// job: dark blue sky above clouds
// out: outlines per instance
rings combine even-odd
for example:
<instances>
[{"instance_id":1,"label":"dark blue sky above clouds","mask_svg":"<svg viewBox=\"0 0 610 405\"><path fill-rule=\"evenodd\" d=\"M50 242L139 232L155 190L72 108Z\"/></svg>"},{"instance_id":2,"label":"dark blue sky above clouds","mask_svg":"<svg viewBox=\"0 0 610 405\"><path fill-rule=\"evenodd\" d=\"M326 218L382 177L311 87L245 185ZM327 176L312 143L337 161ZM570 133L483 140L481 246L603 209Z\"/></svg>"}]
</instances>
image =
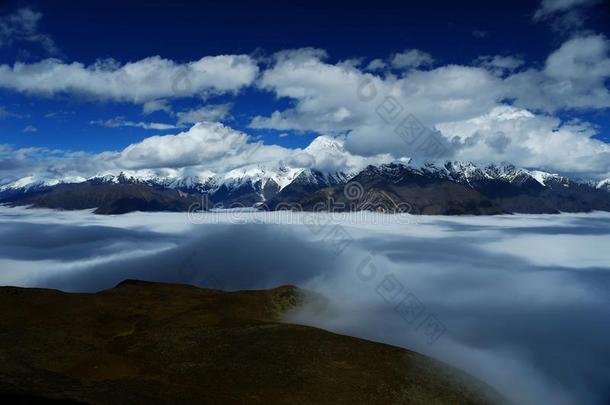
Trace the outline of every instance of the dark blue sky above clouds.
<instances>
[{"instance_id":1,"label":"dark blue sky above clouds","mask_svg":"<svg viewBox=\"0 0 610 405\"><path fill-rule=\"evenodd\" d=\"M318 135L346 136L345 146L354 154L396 153L392 142L374 142L372 134L387 131L371 123L376 117L351 100L358 77L379 78L380 94L398 94L400 102L424 123L441 131L449 139L457 136L468 151L458 157L473 159L489 153L472 145L513 145L498 151L498 160L521 160L528 165L555 168L551 162L565 158L562 154L540 158L545 140L561 127L568 132L566 148L579 149L582 142L574 134L610 143L610 57L609 52L610 2L599 0L554 0L499 2L479 1L445 1L364 3L308 1L278 2L100 1L75 2L0 1L0 143L15 149L33 147L93 153L121 150L154 135L180 133L199 120L219 121L250 136L249 141L303 149ZM610 171L605 162L610 154L603 145L589 143L579 152L581 161L591 155L596 172ZM174 89L194 61L220 55L231 57L188 73L189 92ZM505 129L506 116L525 118L525 112L536 117ZM565 171L579 171L580 162L565 167ZM495 106L520 109L500 114ZM524 130L537 139L517 139ZM494 122L474 128L481 119Z\"/></svg>"}]
</instances>

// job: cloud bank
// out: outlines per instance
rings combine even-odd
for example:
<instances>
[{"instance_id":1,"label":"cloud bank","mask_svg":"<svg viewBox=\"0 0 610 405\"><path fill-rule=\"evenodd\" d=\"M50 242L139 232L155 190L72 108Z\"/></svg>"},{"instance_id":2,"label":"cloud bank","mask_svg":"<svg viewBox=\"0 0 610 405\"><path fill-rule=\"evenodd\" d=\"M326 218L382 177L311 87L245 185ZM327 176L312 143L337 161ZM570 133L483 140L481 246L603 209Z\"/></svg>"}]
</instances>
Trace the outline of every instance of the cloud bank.
<instances>
[{"instance_id":1,"label":"cloud bank","mask_svg":"<svg viewBox=\"0 0 610 405\"><path fill-rule=\"evenodd\" d=\"M413 151L396 133L403 119L411 114L424 124L440 132L447 142L453 143L458 158L477 161L486 160L491 156L498 161L511 161L518 165L539 166L558 171L579 171L604 175L610 171L607 143L594 139L595 128L585 123L564 122L552 114L562 111L596 109L604 110L610 107L610 92L605 84L610 77L610 42L604 35L588 35L570 39L549 55L541 68L523 68L524 60L514 56L483 57L474 62L479 66L447 65L425 70L413 69L398 74L388 71L376 74L360 70L353 65L327 62L325 51L308 49L296 50L277 55L274 64L262 74L257 86L294 101L294 106L252 119L250 126L254 128L341 133L347 133L346 148L354 154L390 153L397 157L413 155ZM379 67L384 65L378 61L372 61ZM412 51L401 56L417 54Z\"/></svg>"},{"instance_id":2,"label":"cloud bank","mask_svg":"<svg viewBox=\"0 0 610 405\"><path fill-rule=\"evenodd\" d=\"M220 55L216 56L206 56L196 61L181 64L158 56L149 57L138 61L122 64L112 59L100 60L89 66L77 62L66 63L56 59L47 59L34 63L16 63L12 65L0 65L0 87L25 93L49 97L60 94L75 94L95 99L143 103L162 98L190 97L231 92L235 92L252 83L258 74L258 65L248 55Z\"/></svg>"}]
</instances>

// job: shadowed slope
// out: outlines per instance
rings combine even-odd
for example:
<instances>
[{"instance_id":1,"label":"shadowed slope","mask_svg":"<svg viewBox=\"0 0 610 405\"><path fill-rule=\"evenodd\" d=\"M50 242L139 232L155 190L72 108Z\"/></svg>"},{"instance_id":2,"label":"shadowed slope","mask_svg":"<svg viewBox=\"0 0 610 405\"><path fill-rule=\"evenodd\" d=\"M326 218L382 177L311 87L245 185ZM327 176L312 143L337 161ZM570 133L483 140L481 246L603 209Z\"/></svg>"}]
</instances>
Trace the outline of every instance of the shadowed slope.
<instances>
[{"instance_id":1,"label":"shadowed slope","mask_svg":"<svg viewBox=\"0 0 610 405\"><path fill-rule=\"evenodd\" d=\"M71 400L77 402L107 404L130 403L336 403L473 404L488 403L470 387L483 391L484 386L463 374L415 353L395 347L341 335L310 327L281 323L281 315L308 299L308 295L294 287L286 286L264 291L225 292L182 285L127 281L112 289L94 294L70 294L52 290L3 287L0 292L0 398L30 401Z\"/></svg>"}]
</instances>

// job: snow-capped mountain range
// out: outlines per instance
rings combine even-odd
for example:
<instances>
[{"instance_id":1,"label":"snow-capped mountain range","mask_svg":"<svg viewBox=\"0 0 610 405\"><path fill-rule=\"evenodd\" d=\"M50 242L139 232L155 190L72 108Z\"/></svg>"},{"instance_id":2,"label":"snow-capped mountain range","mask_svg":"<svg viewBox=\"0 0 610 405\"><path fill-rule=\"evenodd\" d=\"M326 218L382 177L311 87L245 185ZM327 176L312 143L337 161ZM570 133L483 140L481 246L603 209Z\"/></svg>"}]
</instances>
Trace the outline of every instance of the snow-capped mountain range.
<instances>
[{"instance_id":1,"label":"snow-capped mountain range","mask_svg":"<svg viewBox=\"0 0 610 405\"><path fill-rule=\"evenodd\" d=\"M568 186L573 181L559 175L543 171L518 168L510 164L501 164L479 165L464 161L452 161L441 163L426 163L416 165L408 159L393 160L389 155L379 155L367 158L349 153L345 148L344 139L318 135L307 147L287 161L250 165L216 172L209 169L161 169L157 170L149 169L132 170L118 169L98 173L57 175L56 171L44 174L29 174L23 177L0 183L0 192L26 192L64 184L74 184L86 182L103 182L116 184L130 182L178 190L188 193L204 193L213 194L221 190L228 191L242 189L249 187L263 195L262 191L266 188L281 191L298 179L299 184L309 183L313 185L328 186L338 184L349 180L371 165L387 170L395 165L407 168L423 175L433 176L467 184L485 179L503 180L511 183L534 179L543 186L561 184ZM595 184L599 189L610 189L610 178Z\"/></svg>"},{"instance_id":2,"label":"snow-capped mountain range","mask_svg":"<svg viewBox=\"0 0 610 405\"><path fill-rule=\"evenodd\" d=\"M8 183L0 185L0 192L11 190L25 192L40 188L55 186L59 184L73 184L89 181L111 183L136 183L159 186L191 193L214 193L223 186L229 189L235 189L248 185L258 185L262 189L269 183L277 185L278 192L294 182L327 185L337 184L348 181L360 171L344 172L324 172L316 169L281 166L271 169L261 165L244 169L236 169L220 174L207 173L182 177L156 175L151 171L132 171L126 170L115 173L101 173L87 178L74 176L43 178L30 175ZM376 167L390 174L392 166L406 168L414 172L448 179L467 184L475 180L488 179L501 180L512 183L533 179L543 186L561 184L568 187L573 180L561 175L542 171L518 168L511 164L491 164L483 166L464 161L450 161L442 163L427 163L414 167L399 160L392 165L384 164ZM610 189L610 178L596 183L595 186L600 189Z\"/></svg>"},{"instance_id":3,"label":"snow-capped mountain range","mask_svg":"<svg viewBox=\"0 0 610 405\"><path fill-rule=\"evenodd\" d=\"M339 199L346 184L353 180L361 184L364 191L384 191L382 199L392 195L392 202L398 201L445 208L420 208L419 213L469 213L542 212L610 210L610 179L599 182L580 182L561 175L542 171L518 168L510 164L477 165L471 162L457 161L411 165L403 161L368 166L360 170L346 171L325 171L301 167L292 167L282 163L274 167L260 165L231 170L225 173L206 172L197 175L181 176L174 174L161 176L151 171L124 171L117 173L101 173L88 178L74 177L40 178L28 176L0 186L0 203L73 209L105 207L100 212L109 213L136 210L185 210L193 197L207 194L212 203L227 207L237 204L246 207L265 207L273 209L278 203L311 203L331 195ZM76 195L85 202L74 201ZM323 145L326 151L334 146ZM322 194L320 190L332 190Z\"/></svg>"}]
</instances>

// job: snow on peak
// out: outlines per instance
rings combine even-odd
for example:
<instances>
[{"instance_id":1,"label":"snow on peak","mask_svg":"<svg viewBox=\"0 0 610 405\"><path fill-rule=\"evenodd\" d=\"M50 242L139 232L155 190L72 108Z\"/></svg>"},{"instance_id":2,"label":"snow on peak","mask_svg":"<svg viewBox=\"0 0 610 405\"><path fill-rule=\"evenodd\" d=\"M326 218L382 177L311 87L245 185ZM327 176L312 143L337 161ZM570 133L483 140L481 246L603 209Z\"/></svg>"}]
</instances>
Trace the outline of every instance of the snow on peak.
<instances>
[{"instance_id":1,"label":"snow on peak","mask_svg":"<svg viewBox=\"0 0 610 405\"><path fill-rule=\"evenodd\" d=\"M341 154L345 153L344 144L342 140L324 135L322 135L315 138L305 149L305 151L315 156L316 155L324 152L327 153Z\"/></svg>"},{"instance_id":2,"label":"snow on peak","mask_svg":"<svg viewBox=\"0 0 610 405\"><path fill-rule=\"evenodd\" d=\"M59 178L41 178L31 175L19 179L10 183L0 186L0 191L15 190L20 190L27 191L34 188L41 187L49 187L64 183L79 183L85 181L85 178L77 176L66 176Z\"/></svg>"},{"instance_id":3,"label":"snow on peak","mask_svg":"<svg viewBox=\"0 0 610 405\"><path fill-rule=\"evenodd\" d=\"M221 177L221 182L234 185L250 181L253 183L260 181L263 187L265 186L268 181L273 180L279 187L281 189L291 183L304 169L298 168L289 168L283 165L276 169L269 168L261 165L252 167L235 169L228 172Z\"/></svg>"},{"instance_id":4,"label":"snow on peak","mask_svg":"<svg viewBox=\"0 0 610 405\"><path fill-rule=\"evenodd\" d=\"M607 189L609 192L610 190L610 178L609 178L599 182L596 186L597 189Z\"/></svg>"},{"instance_id":5,"label":"snow on peak","mask_svg":"<svg viewBox=\"0 0 610 405\"><path fill-rule=\"evenodd\" d=\"M546 186L546 182L549 178L558 177L560 177L556 174L553 174L537 170L530 170L532 171L528 171L529 175L541 184L541 185Z\"/></svg>"},{"instance_id":6,"label":"snow on peak","mask_svg":"<svg viewBox=\"0 0 610 405\"><path fill-rule=\"evenodd\" d=\"M553 180L567 186L567 179L559 175L538 170L529 170L516 167L509 163L478 165L469 161L447 161L441 166L434 163L426 163L417 169L423 172L430 173L442 176L445 175L457 181L468 183L487 179L494 180L501 180L511 183L518 182L522 182L528 179L533 179L543 186L549 186L549 182Z\"/></svg>"}]
</instances>

